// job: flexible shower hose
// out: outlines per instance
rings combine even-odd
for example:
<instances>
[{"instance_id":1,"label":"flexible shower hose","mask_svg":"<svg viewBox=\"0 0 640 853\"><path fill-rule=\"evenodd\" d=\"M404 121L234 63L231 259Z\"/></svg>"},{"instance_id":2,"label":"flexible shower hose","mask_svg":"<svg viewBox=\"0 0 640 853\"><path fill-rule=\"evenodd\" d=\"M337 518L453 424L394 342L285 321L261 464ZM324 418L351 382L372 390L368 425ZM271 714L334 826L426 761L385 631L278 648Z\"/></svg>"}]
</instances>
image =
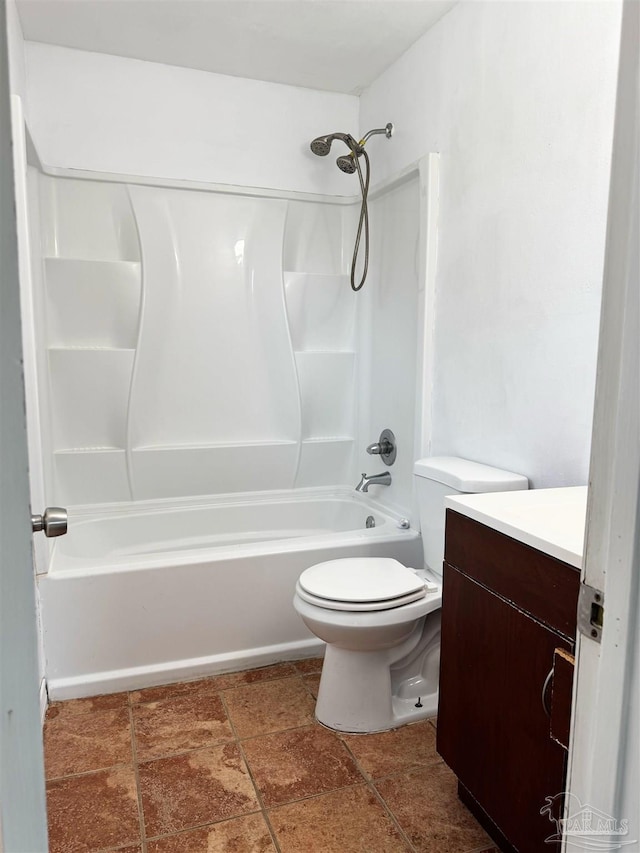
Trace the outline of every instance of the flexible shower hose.
<instances>
[{"instance_id":1,"label":"flexible shower hose","mask_svg":"<svg viewBox=\"0 0 640 853\"><path fill-rule=\"evenodd\" d=\"M367 277L369 254L369 235L368 204L367 200L369 188L370 170L370 163L367 152L363 148L362 153L366 166L366 178L363 178L358 155L353 154L360 184L362 197L362 201L359 221L353 254L350 277L351 288L355 292L359 291L363 286ZM358 257L363 227L365 236L364 245L364 265L362 275L358 284L355 283L357 258Z\"/></svg>"}]
</instances>

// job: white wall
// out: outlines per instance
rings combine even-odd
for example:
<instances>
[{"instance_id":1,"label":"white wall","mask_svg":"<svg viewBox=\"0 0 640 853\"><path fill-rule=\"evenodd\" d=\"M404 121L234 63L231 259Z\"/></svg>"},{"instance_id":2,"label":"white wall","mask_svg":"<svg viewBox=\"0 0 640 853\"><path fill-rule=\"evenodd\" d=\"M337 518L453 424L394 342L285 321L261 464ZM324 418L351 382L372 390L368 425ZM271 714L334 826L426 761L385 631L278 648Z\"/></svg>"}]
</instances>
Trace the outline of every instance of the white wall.
<instances>
[{"instance_id":1,"label":"white wall","mask_svg":"<svg viewBox=\"0 0 640 853\"><path fill-rule=\"evenodd\" d=\"M606 219L620 18L619 2L569 3L473 3L460 3L379 78L361 97L361 128L392 120L396 131L390 144L370 146L375 180L382 180L430 151L441 151L440 222L436 302L432 452L460 455L526 474L536 487L585 483L587 478Z\"/></svg>"},{"instance_id":2,"label":"white wall","mask_svg":"<svg viewBox=\"0 0 640 853\"><path fill-rule=\"evenodd\" d=\"M310 154L309 143L315 136L335 130L357 132L358 101L356 97L246 79L36 43L26 43L29 125L43 162L48 165L109 172L343 195L353 192L352 184L325 160Z\"/></svg>"}]
</instances>

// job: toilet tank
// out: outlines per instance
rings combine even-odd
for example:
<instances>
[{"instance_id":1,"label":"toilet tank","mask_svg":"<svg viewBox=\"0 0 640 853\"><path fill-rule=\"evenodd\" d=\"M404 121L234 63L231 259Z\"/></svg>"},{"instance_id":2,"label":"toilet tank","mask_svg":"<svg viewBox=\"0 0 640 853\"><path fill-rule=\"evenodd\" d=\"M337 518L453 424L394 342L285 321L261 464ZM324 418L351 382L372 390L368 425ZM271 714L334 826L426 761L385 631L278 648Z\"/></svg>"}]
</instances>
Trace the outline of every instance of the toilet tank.
<instances>
[{"instance_id":1,"label":"toilet tank","mask_svg":"<svg viewBox=\"0 0 640 853\"><path fill-rule=\"evenodd\" d=\"M444 553L444 539L445 515L444 498L451 495L498 492L528 489L528 480L524 476L475 462L455 457L428 457L414 463L414 472L419 510L420 524L423 543L425 567L441 578Z\"/></svg>"}]
</instances>

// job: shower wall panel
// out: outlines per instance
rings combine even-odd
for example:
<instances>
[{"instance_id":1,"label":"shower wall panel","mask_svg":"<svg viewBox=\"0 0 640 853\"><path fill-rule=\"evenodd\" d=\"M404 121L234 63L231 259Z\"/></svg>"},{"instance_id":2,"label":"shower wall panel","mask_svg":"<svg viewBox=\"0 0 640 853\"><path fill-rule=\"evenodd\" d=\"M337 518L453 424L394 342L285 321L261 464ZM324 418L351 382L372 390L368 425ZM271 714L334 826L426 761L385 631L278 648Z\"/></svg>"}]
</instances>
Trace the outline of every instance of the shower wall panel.
<instances>
[{"instance_id":1,"label":"shower wall panel","mask_svg":"<svg viewBox=\"0 0 640 853\"><path fill-rule=\"evenodd\" d=\"M43 447L53 446L53 472L47 484L48 503L72 504L123 500L129 496L125 448L129 394L135 350L141 292L141 269L137 231L126 188L116 184L59 179L38 175L40 227L33 230L32 239L39 235L42 255L42 275L33 277L36 287L42 281L42 299L45 331L40 375L41 396L49 398L50 415Z\"/></svg>"},{"instance_id":2,"label":"shower wall panel","mask_svg":"<svg viewBox=\"0 0 640 853\"><path fill-rule=\"evenodd\" d=\"M200 492L224 492L291 487L297 462L300 414L295 369L287 325L282 285L282 251L286 206L284 201L145 187L131 187L131 196L142 246L144 299L130 407L129 442L132 449L132 482L134 498ZM195 470L204 465L210 475L192 486L184 470L176 477L172 469L182 464L185 446Z\"/></svg>"},{"instance_id":3,"label":"shower wall panel","mask_svg":"<svg viewBox=\"0 0 640 853\"><path fill-rule=\"evenodd\" d=\"M351 483L353 479L358 355L356 350L357 296L349 289L344 244L354 214L347 206L233 194L39 176L47 364L40 386L49 385L52 411L48 430L53 439L54 475L49 487L49 502L73 505Z\"/></svg>"},{"instance_id":4,"label":"shower wall panel","mask_svg":"<svg viewBox=\"0 0 640 853\"><path fill-rule=\"evenodd\" d=\"M346 271L351 244L344 241L354 217L353 207L336 208L332 205L290 202L284 244L284 281L288 318L301 399L301 438L300 457L295 486L301 487L354 482L354 437L357 407L358 355L355 349L358 297L351 289Z\"/></svg>"},{"instance_id":5,"label":"shower wall panel","mask_svg":"<svg viewBox=\"0 0 640 853\"><path fill-rule=\"evenodd\" d=\"M417 368L422 346L420 290L425 285L420 280L420 189L418 176L414 174L409 180L375 197L370 205L371 240L370 273L361 295L360 307L363 315L357 348L362 365L359 384L359 413L358 470L372 472L376 463L365 452L366 445L377 440L382 429L389 428L395 433L398 451L392 470L392 482L380 498L388 505L406 509L414 505L411 523L418 523L413 493L413 465L421 427L416 421L416 412L423 390L418 387ZM375 470L384 470L379 463Z\"/></svg>"}]
</instances>

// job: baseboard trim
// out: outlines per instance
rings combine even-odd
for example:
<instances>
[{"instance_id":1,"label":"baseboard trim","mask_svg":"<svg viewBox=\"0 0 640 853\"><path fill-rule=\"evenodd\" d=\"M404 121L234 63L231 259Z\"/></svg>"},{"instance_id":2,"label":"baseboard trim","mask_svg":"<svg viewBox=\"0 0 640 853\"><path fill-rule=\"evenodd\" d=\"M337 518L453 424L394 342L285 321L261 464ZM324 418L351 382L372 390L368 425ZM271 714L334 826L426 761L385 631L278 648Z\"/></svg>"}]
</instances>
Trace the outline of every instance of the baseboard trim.
<instances>
[{"instance_id":1,"label":"baseboard trim","mask_svg":"<svg viewBox=\"0 0 640 853\"><path fill-rule=\"evenodd\" d=\"M193 678L216 675L232 671L259 667L285 661L322 655L325 644L313 637L313 639L223 654L103 672L91 673L63 678L49 677L47 681L48 695L51 700L63 700L143 688Z\"/></svg>"}]
</instances>

